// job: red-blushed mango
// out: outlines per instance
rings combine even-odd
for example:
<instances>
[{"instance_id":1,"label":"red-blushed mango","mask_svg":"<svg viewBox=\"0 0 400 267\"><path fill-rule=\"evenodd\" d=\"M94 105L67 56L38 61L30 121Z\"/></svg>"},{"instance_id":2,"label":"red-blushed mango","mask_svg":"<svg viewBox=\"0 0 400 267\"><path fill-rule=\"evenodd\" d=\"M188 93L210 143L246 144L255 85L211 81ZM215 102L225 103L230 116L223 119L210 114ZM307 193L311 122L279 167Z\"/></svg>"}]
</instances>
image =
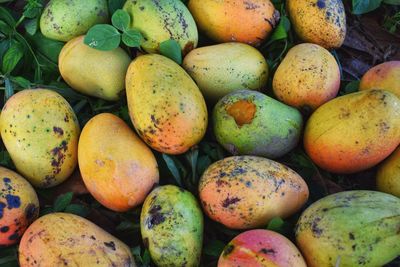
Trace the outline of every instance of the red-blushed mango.
<instances>
[{"instance_id":1,"label":"red-blushed mango","mask_svg":"<svg viewBox=\"0 0 400 267\"><path fill-rule=\"evenodd\" d=\"M394 151L390 157L385 160L379 168L377 172L377 189L380 191L392 194L400 198L400 147Z\"/></svg>"},{"instance_id":2,"label":"red-blushed mango","mask_svg":"<svg viewBox=\"0 0 400 267\"><path fill-rule=\"evenodd\" d=\"M367 90L369 91L357 92L336 98L326 103L317 109L311 116L306 125L304 136L304 146L307 153L313 161L320 167L331 172L338 173L355 173L369 168L375 166L391 154L400 143L400 100L393 94L389 92L381 90Z\"/></svg>"},{"instance_id":3,"label":"red-blushed mango","mask_svg":"<svg viewBox=\"0 0 400 267\"><path fill-rule=\"evenodd\" d=\"M378 65L372 68L365 73L361 80L359 89L361 90L378 89L390 91L400 98L400 61L390 61Z\"/></svg>"},{"instance_id":4,"label":"red-blushed mango","mask_svg":"<svg viewBox=\"0 0 400 267\"><path fill-rule=\"evenodd\" d=\"M307 266L301 254L294 244L284 236L272 231L259 229L244 232L235 237L224 249L218 261L218 267L238 267L242 266L261 267L307 267Z\"/></svg>"},{"instance_id":5,"label":"red-blushed mango","mask_svg":"<svg viewBox=\"0 0 400 267\"><path fill-rule=\"evenodd\" d=\"M161 152L169 154L180 154L185 152L191 147L199 142L203 137L207 127L208 119L206 103L198 87L188 74L178 64L166 57L156 54L138 56L131 64L128 69L126 80L126 88L129 113L135 128L143 140L154 149Z\"/></svg>"},{"instance_id":6,"label":"red-blushed mango","mask_svg":"<svg viewBox=\"0 0 400 267\"><path fill-rule=\"evenodd\" d=\"M214 0L190 0L188 4L189 9L195 20L199 29L215 41L220 42L237 42L246 43L253 46L258 46L268 37L277 24L280 17L279 13L275 8L270 0L232 0L228 1Z\"/></svg>"},{"instance_id":7,"label":"red-blushed mango","mask_svg":"<svg viewBox=\"0 0 400 267\"><path fill-rule=\"evenodd\" d=\"M19 247L19 262L21 267L44 266L42 267L61 266L101 266L107 267L112 266L135 267L135 262L128 246L93 223L84 218L76 215L65 213L51 213L39 218L32 224L28 228L22 238Z\"/></svg>"},{"instance_id":8,"label":"red-blushed mango","mask_svg":"<svg viewBox=\"0 0 400 267\"><path fill-rule=\"evenodd\" d=\"M232 156L216 162L207 169L202 176L199 183L199 196L205 213L212 219L234 229L246 229L265 226L272 217L287 217L298 211L308 199L309 192L306 184L302 178L295 172L284 165L274 161L264 158L252 156Z\"/></svg>"},{"instance_id":9,"label":"red-blushed mango","mask_svg":"<svg viewBox=\"0 0 400 267\"><path fill-rule=\"evenodd\" d=\"M273 81L273 90L277 98L288 105L296 107L305 110L313 110L336 96L340 87L340 70L335 58L331 55L329 51L318 45L308 43L304 43L295 46L288 52L275 73Z\"/></svg>"},{"instance_id":10,"label":"red-blushed mango","mask_svg":"<svg viewBox=\"0 0 400 267\"><path fill-rule=\"evenodd\" d=\"M83 129L79 140L78 153L79 166L84 183L91 194L104 206L115 211L126 211L141 204L147 195L159 180L159 174L156 160L152 152L121 118L109 113L102 113L94 117L87 123Z\"/></svg>"},{"instance_id":11,"label":"red-blushed mango","mask_svg":"<svg viewBox=\"0 0 400 267\"><path fill-rule=\"evenodd\" d=\"M340 47L343 43L346 35L346 16L344 6L342 0L287 0L287 7L294 30L301 39L306 42L318 44L328 49L332 49Z\"/></svg>"},{"instance_id":12,"label":"red-blushed mango","mask_svg":"<svg viewBox=\"0 0 400 267\"><path fill-rule=\"evenodd\" d=\"M0 167L0 247L11 245L17 243L29 225L31 223L37 218L39 211L39 201L36 193L32 186L20 175L6 168Z\"/></svg>"}]
</instances>

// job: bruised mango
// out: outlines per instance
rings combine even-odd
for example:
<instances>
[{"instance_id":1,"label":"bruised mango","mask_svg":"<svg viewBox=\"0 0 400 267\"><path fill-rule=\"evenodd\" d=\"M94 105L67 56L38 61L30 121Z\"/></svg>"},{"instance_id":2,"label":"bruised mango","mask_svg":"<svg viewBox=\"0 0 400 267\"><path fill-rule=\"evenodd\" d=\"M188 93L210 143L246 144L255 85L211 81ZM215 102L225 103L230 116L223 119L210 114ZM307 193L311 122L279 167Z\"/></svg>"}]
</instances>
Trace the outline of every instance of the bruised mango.
<instances>
[{"instance_id":1,"label":"bruised mango","mask_svg":"<svg viewBox=\"0 0 400 267\"><path fill-rule=\"evenodd\" d=\"M296 107L306 111L313 110L336 96L340 87L340 70L335 58L331 55L329 51L318 45L314 44L305 43L297 45L291 49L280 64L274 76L273 83L273 90L277 98L288 105Z\"/></svg>"},{"instance_id":2,"label":"bruised mango","mask_svg":"<svg viewBox=\"0 0 400 267\"><path fill-rule=\"evenodd\" d=\"M346 16L344 6L342 0L287 0L287 7L293 27L298 36L305 42L314 43L328 49L334 49L339 47L343 44L346 34Z\"/></svg>"},{"instance_id":3,"label":"bruised mango","mask_svg":"<svg viewBox=\"0 0 400 267\"><path fill-rule=\"evenodd\" d=\"M104 113L95 116L86 124L82 131L79 141L78 153L79 165L83 180L90 193L102 204L108 208L117 211L126 211L142 203L147 195L153 187L159 181L159 177L156 159L152 152L132 130L125 123L121 118L109 113Z\"/></svg>"},{"instance_id":4,"label":"bruised mango","mask_svg":"<svg viewBox=\"0 0 400 267\"><path fill-rule=\"evenodd\" d=\"M20 175L12 171L2 167L0 167L0 247L10 245L17 243L24 232L31 222L32 222L37 218L39 211L39 201L36 193L32 186Z\"/></svg>"},{"instance_id":5,"label":"bruised mango","mask_svg":"<svg viewBox=\"0 0 400 267\"><path fill-rule=\"evenodd\" d=\"M88 220L76 215L65 213L51 213L36 220L26 231L21 240L19 247L19 262L21 267L34 266L102 266L106 267L111 266L117 266L132 267L136 266L129 247L119 240Z\"/></svg>"},{"instance_id":6,"label":"bruised mango","mask_svg":"<svg viewBox=\"0 0 400 267\"><path fill-rule=\"evenodd\" d=\"M216 42L237 42L246 43L253 46L258 46L268 37L277 24L280 17L279 13L275 8L270 0L232 0L228 1L212 0L189 0L188 7L194 18L199 28L203 32Z\"/></svg>"},{"instance_id":7,"label":"bruised mango","mask_svg":"<svg viewBox=\"0 0 400 267\"><path fill-rule=\"evenodd\" d=\"M75 114L68 102L60 95L56 92L45 89L26 89L15 94L8 100L2 110L0 119L1 135L8 152L18 171L36 187L45 188L54 186L61 183L71 175L77 164L77 155L78 139L80 131L79 125Z\"/></svg>"},{"instance_id":8,"label":"bruised mango","mask_svg":"<svg viewBox=\"0 0 400 267\"><path fill-rule=\"evenodd\" d=\"M205 171L200 180L199 185L199 195L205 213L212 219L234 229L246 229L265 226L272 217L287 217L298 211L308 199L309 192L306 184L302 178L295 172L284 165L274 161L264 158L252 156L235 156L223 159L213 164Z\"/></svg>"},{"instance_id":9,"label":"bruised mango","mask_svg":"<svg viewBox=\"0 0 400 267\"><path fill-rule=\"evenodd\" d=\"M380 191L392 194L400 198L400 147L398 147L389 158L385 160L379 168L377 172L377 189Z\"/></svg>"},{"instance_id":10,"label":"bruised mango","mask_svg":"<svg viewBox=\"0 0 400 267\"><path fill-rule=\"evenodd\" d=\"M150 252L151 258L157 266L185 266L190 267L195 266L199 266L202 246L203 230L203 214L195 198L191 193L173 185L167 185L156 188L149 194L144 202L140 218L141 231L143 242Z\"/></svg>"},{"instance_id":11,"label":"bruised mango","mask_svg":"<svg viewBox=\"0 0 400 267\"><path fill-rule=\"evenodd\" d=\"M264 156L270 158L276 158L285 154L294 148L298 144L303 124L301 115L299 111L261 93L248 90L238 90L222 98L215 107L213 113L213 120L214 132L218 142L231 153L235 155L253 155Z\"/></svg>"},{"instance_id":12,"label":"bruised mango","mask_svg":"<svg viewBox=\"0 0 400 267\"><path fill-rule=\"evenodd\" d=\"M304 146L307 153L313 161L315 163L322 168L335 173L353 173L367 169L376 165L390 155L400 143L400 100L392 93L381 90L369 90L367 91L357 92L336 98L324 104L315 111L307 122L304 135Z\"/></svg>"},{"instance_id":13,"label":"bruised mango","mask_svg":"<svg viewBox=\"0 0 400 267\"><path fill-rule=\"evenodd\" d=\"M186 72L177 64L173 61L163 56L155 54L146 55L140 56L133 61L129 67L126 79L126 85L129 113L133 123L138 133L145 142L154 149L161 152L171 154L180 154L185 152L191 147L199 142L204 135L207 127L208 117L205 101L198 87Z\"/></svg>"},{"instance_id":14,"label":"bruised mango","mask_svg":"<svg viewBox=\"0 0 400 267\"><path fill-rule=\"evenodd\" d=\"M125 80L126 72L131 60L128 54L120 47L110 51L101 51L90 47L84 44L84 36L80 36L69 41L63 48L59 56L59 71L65 81L74 89L82 93L108 100L118 100L125 87Z\"/></svg>"},{"instance_id":15,"label":"bruised mango","mask_svg":"<svg viewBox=\"0 0 400 267\"><path fill-rule=\"evenodd\" d=\"M400 199L388 194L372 191L347 191L327 196L314 203L303 212L296 226L296 237L297 243L305 258L309 267L333 266L350 267L370 267L383 266L400 255Z\"/></svg>"},{"instance_id":16,"label":"bruised mango","mask_svg":"<svg viewBox=\"0 0 400 267\"><path fill-rule=\"evenodd\" d=\"M218 267L237 267L241 266L264 267L269 267L273 266L280 267L308 267L299 251L293 243L285 237L275 232L267 230L257 229L244 232L235 237L224 249L218 261Z\"/></svg>"},{"instance_id":17,"label":"bruised mango","mask_svg":"<svg viewBox=\"0 0 400 267\"><path fill-rule=\"evenodd\" d=\"M227 43L198 48L192 51L184 58L183 67L196 82L205 98L211 101L217 101L222 97L233 91L240 89L260 90L264 88L267 82L268 76L268 66L266 61L262 54L256 49L248 45L241 43Z\"/></svg>"}]
</instances>

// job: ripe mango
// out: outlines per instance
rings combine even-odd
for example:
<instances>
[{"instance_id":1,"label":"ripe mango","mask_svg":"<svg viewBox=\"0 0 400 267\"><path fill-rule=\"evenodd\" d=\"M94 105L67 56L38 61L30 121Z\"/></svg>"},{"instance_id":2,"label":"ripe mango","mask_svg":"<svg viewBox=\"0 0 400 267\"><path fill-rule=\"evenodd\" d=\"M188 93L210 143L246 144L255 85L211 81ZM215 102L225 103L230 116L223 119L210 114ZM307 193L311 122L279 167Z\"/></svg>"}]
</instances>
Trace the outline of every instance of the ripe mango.
<instances>
[{"instance_id":1,"label":"ripe mango","mask_svg":"<svg viewBox=\"0 0 400 267\"><path fill-rule=\"evenodd\" d=\"M394 151L390 157L385 160L379 168L377 172L377 189L380 191L392 194L400 198L400 147Z\"/></svg>"}]
</instances>

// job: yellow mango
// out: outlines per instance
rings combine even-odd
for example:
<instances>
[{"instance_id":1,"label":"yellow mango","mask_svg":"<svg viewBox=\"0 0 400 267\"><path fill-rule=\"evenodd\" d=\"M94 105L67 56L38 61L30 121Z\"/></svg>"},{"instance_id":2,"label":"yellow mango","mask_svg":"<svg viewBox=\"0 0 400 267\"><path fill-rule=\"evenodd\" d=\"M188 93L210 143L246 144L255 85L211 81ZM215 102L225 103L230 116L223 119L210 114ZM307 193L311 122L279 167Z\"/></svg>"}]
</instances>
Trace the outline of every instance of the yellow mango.
<instances>
[{"instance_id":1,"label":"yellow mango","mask_svg":"<svg viewBox=\"0 0 400 267\"><path fill-rule=\"evenodd\" d=\"M400 198L400 147L393 152L391 156L384 161L380 167L377 172L377 189L380 191L392 194Z\"/></svg>"}]
</instances>

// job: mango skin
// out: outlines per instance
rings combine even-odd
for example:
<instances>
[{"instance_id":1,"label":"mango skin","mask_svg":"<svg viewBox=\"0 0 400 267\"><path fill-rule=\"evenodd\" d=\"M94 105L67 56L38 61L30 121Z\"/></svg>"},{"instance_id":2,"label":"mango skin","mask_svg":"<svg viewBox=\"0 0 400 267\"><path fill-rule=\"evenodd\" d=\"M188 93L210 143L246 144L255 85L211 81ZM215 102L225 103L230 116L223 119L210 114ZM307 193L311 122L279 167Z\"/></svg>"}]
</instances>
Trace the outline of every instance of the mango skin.
<instances>
[{"instance_id":1,"label":"mango skin","mask_svg":"<svg viewBox=\"0 0 400 267\"><path fill-rule=\"evenodd\" d=\"M359 89L362 90L378 89L390 91L400 98L400 61L389 61L384 63L383 63L373 67L365 73L361 80Z\"/></svg>"},{"instance_id":2,"label":"mango skin","mask_svg":"<svg viewBox=\"0 0 400 267\"><path fill-rule=\"evenodd\" d=\"M340 88L340 69L335 59L329 51L318 45L308 43L304 43L295 46L290 50L280 64L274 76L273 83L273 89L274 93L278 99L288 105L305 110L313 110L332 99L336 96Z\"/></svg>"},{"instance_id":3,"label":"mango skin","mask_svg":"<svg viewBox=\"0 0 400 267\"><path fill-rule=\"evenodd\" d=\"M94 24L107 23L109 20L109 14L106 0L88 0L84 1L78 0L50 0L43 11L40 20L40 28L43 35L47 38L66 42L80 35L85 34Z\"/></svg>"},{"instance_id":4,"label":"mango skin","mask_svg":"<svg viewBox=\"0 0 400 267\"><path fill-rule=\"evenodd\" d=\"M299 111L263 94L259 92L247 90L238 90L222 98L216 105L213 112L213 121L214 133L218 142L227 150L234 155L254 155L267 157L272 159L282 156L294 148L298 144L303 124L302 116ZM229 113L229 108L241 101L246 101L255 108L255 112L251 120L244 124L238 123L236 118ZM249 111L246 107L241 107L239 112L246 115Z\"/></svg>"},{"instance_id":5,"label":"mango skin","mask_svg":"<svg viewBox=\"0 0 400 267\"><path fill-rule=\"evenodd\" d=\"M154 149L160 152L170 154L182 154L202 139L206 131L208 120L207 109L204 98L197 86L187 73L177 64L173 61L163 56L154 54L140 56L133 61L127 70L126 85L127 97L129 113L134 126L141 138L150 146Z\"/></svg>"},{"instance_id":6,"label":"mango skin","mask_svg":"<svg viewBox=\"0 0 400 267\"><path fill-rule=\"evenodd\" d=\"M252 156L233 156L213 163L204 173L201 178L199 184L199 195L204 212L212 219L225 225L226 227L234 229L246 229L260 227L264 227L270 219L278 216L285 218L295 213L304 205L308 198L309 193L307 185L301 177L295 172L284 165L274 161L264 158Z\"/></svg>"},{"instance_id":7,"label":"mango skin","mask_svg":"<svg viewBox=\"0 0 400 267\"><path fill-rule=\"evenodd\" d=\"M184 59L182 66L196 82L205 98L215 102L224 96L236 90L240 89L259 90L263 89L266 85L268 77L268 66L266 61L262 54L256 49L248 45L241 43L233 43L233 42L198 48L191 51Z\"/></svg>"},{"instance_id":8,"label":"mango skin","mask_svg":"<svg viewBox=\"0 0 400 267\"><path fill-rule=\"evenodd\" d=\"M263 41L267 39L272 31L278 23L280 17L279 13L272 4L270 0L232 0L228 1L214 0L189 0L188 7L194 18L199 29L205 33L209 37L215 41L220 43L225 42L237 42L246 43L253 46L259 46Z\"/></svg>"},{"instance_id":9,"label":"mango skin","mask_svg":"<svg viewBox=\"0 0 400 267\"><path fill-rule=\"evenodd\" d=\"M41 217L34 222L27 230L23 236L19 248L19 262L21 267L30 266L42 266L46 267L55 266L102 266L106 267L111 266L122 266L127 267L136 266L135 262L128 246L93 223L79 216L66 213L52 213Z\"/></svg>"},{"instance_id":10,"label":"mango skin","mask_svg":"<svg viewBox=\"0 0 400 267\"><path fill-rule=\"evenodd\" d=\"M80 132L80 128L75 113L67 101L60 95L53 91L45 89L26 89L13 95L6 103L1 113L0 122L2 139L7 150L18 171L30 182L36 187L43 188L51 187L59 184L69 177L74 170L77 164L77 157L78 139Z\"/></svg>"},{"instance_id":11,"label":"mango skin","mask_svg":"<svg viewBox=\"0 0 400 267\"><path fill-rule=\"evenodd\" d=\"M294 29L298 36L305 42L317 44L327 49L332 49L339 48L343 43L345 39L347 29L346 28L346 16L344 6L342 0L287 0L286 2L289 15Z\"/></svg>"},{"instance_id":12,"label":"mango skin","mask_svg":"<svg viewBox=\"0 0 400 267\"><path fill-rule=\"evenodd\" d=\"M159 181L159 174L156 160L152 152L121 118L109 113L102 113L94 117L87 123L83 129L79 140L78 153L79 165L83 180L86 186L90 192L101 204L110 209L121 212L126 211L141 204L150 191Z\"/></svg>"},{"instance_id":13,"label":"mango skin","mask_svg":"<svg viewBox=\"0 0 400 267\"><path fill-rule=\"evenodd\" d=\"M1 167L0 168L0 247L5 246L12 245L18 242L20 238L30 224L38 217L39 211L39 201L36 193L32 186L23 177L11 170Z\"/></svg>"},{"instance_id":14,"label":"mango skin","mask_svg":"<svg viewBox=\"0 0 400 267\"><path fill-rule=\"evenodd\" d=\"M394 259L400 254L400 234L398 230L400 226L400 199L394 196L380 192L359 190L361 191L348 191L330 195L314 203L303 212L296 226L296 237L297 243L307 261L308 267L335 266L339 257L341 267L371 267L382 266Z\"/></svg>"},{"instance_id":15,"label":"mango skin","mask_svg":"<svg viewBox=\"0 0 400 267\"><path fill-rule=\"evenodd\" d=\"M230 241L221 254L218 263L218 267L238 267L242 266L263 267L307 267L307 266L301 254L294 244L284 236L272 231L260 229L246 231L240 234Z\"/></svg>"},{"instance_id":16,"label":"mango skin","mask_svg":"<svg viewBox=\"0 0 400 267\"><path fill-rule=\"evenodd\" d=\"M172 0L164 0L160 1L148 0L127 0L123 8L126 11L131 15L131 23L130 27L140 30L145 39L141 46L147 53L159 53L159 46L161 42L171 39L176 40L180 45L184 55L193 49L197 47L198 39L198 33L196 24L190 12L182 1Z\"/></svg>"},{"instance_id":17,"label":"mango skin","mask_svg":"<svg viewBox=\"0 0 400 267\"><path fill-rule=\"evenodd\" d=\"M381 90L367 90L369 91L357 92L336 98L326 103L317 109L311 116L307 123L304 134L304 148L314 163L320 167L331 172L338 173L353 173L365 170L378 164L392 153L400 143L400 100L393 94L389 92Z\"/></svg>"},{"instance_id":18,"label":"mango skin","mask_svg":"<svg viewBox=\"0 0 400 267\"><path fill-rule=\"evenodd\" d=\"M59 71L66 83L79 92L106 100L113 101L119 99L125 87L125 80L126 72L131 61L130 57L123 49L119 47L111 51L103 51L97 50L88 46L83 43L84 36L80 36L69 41L62 49L59 56Z\"/></svg>"},{"instance_id":19,"label":"mango skin","mask_svg":"<svg viewBox=\"0 0 400 267\"><path fill-rule=\"evenodd\" d=\"M400 147L393 152L391 156L384 161L379 168L377 172L377 176L376 180L377 184L377 189L382 192L388 193L396 196L400 198Z\"/></svg>"},{"instance_id":20,"label":"mango skin","mask_svg":"<svg viewBox=\"0 0 400 267\"><path fill-rule=\"evenodd\" d=\"M157 266L185 266L189 267L194 266L199 266L202 246L203 232L203 215L200 207L195 198L191 193L173 185L164 185L156 188L149 194L144 202L140 218L141 231L143 242L150 252L151 258Z\"/></svg>"}]
</instances>

